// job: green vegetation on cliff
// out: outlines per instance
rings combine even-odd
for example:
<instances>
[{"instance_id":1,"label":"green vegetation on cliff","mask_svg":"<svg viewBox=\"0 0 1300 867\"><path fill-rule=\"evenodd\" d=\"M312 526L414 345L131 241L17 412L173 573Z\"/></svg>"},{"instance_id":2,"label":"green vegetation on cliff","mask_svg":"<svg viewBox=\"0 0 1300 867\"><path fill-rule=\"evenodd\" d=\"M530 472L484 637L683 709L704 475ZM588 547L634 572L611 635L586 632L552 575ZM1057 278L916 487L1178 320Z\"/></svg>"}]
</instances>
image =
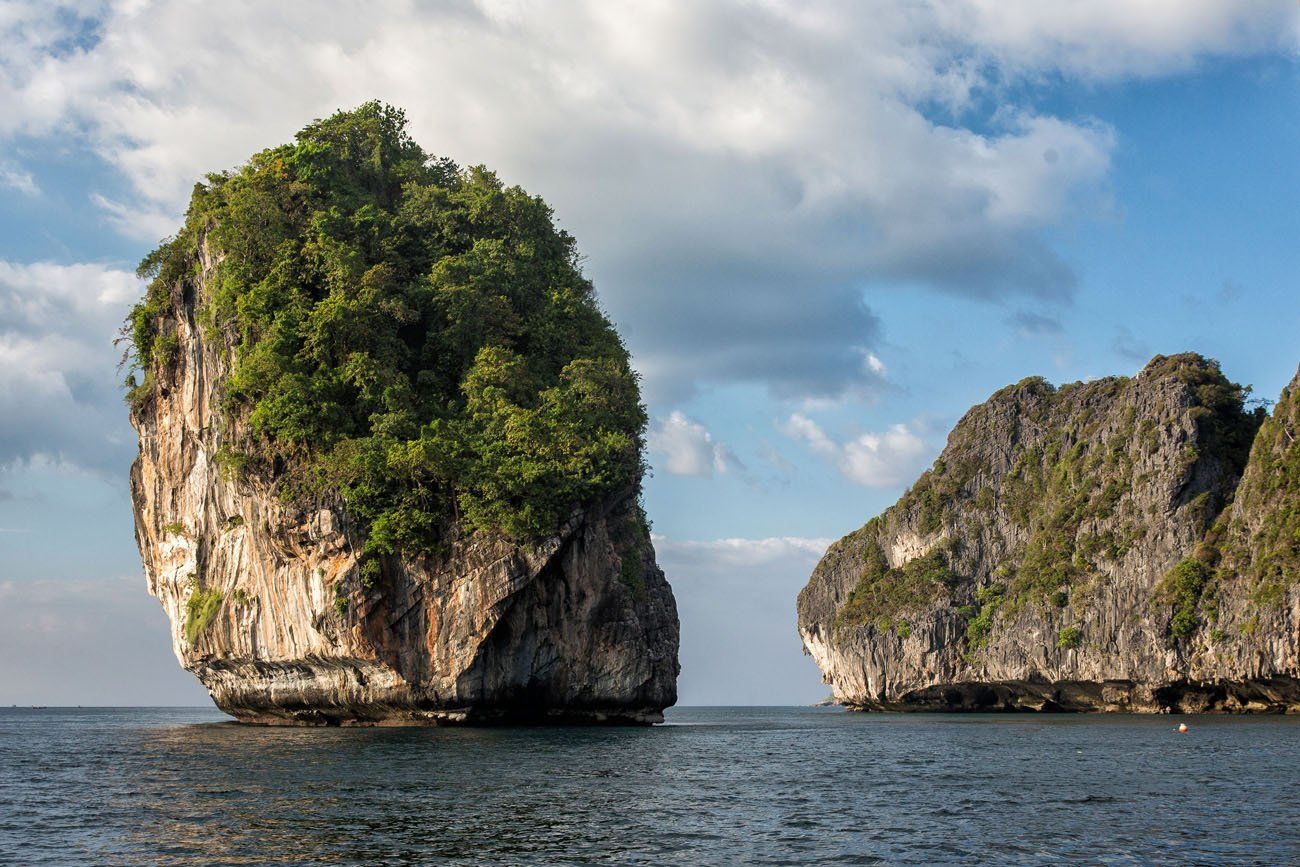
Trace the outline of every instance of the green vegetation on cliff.
<instances>
[{"instance_id":1,"label":"green vegetation on cliff","mask_svg":"<svg viewBox=\"0 0 1300 867\"><path fill-rule=\"evenodd\" d=\"M1223 562L1252 584L1257 601L1264 603L1281 600L1282 592L1300 580L1300 376L1283 392L1271 415L1261 428L1252 449L1250 467L1238 492L1238 503L1232 517L1240 522L1223 545Z\"/></svg>"},{"instance_id":2,"label":"green vegetation on cliff","mask_svg":"<svg viewBox=\"0 0 1300 867\"><path fill-rule=\"evenodd\" d=\"M1247 411L1245 404L1252 388L1229 381L1223 374L1218 362L1190 352L1170 356L1157 356L1144 368L1143 375L1153 377L1173 376L1191 388L1195 401L1191 416L1203 424L1207 435L1204 447L1221 455L1238 475L1243 471L1249 458L1256 435L1267 414L1261 405Z\"/></svg>"},{"instance_id":3,"label":"green vegetation on cliff","mask_svg":"<svg viewBox=\"0 0 1300 867\"><path fill-rule=\"evenodd\" d=\"M1271 415L1262 423L1250 449L1248 461L1231 509L1224 510L1192 556L1181 562L1164 577L1158 589L1157 601L1174 606L1168 635L1177 642L1191 639L1204 627L1218 622L1223 595L1246 595L1257 615L1238 626L1248 635L1254 628L1259 614L1280 608L1288 598L1288 592L1300 579L1300 375L1283 392ZM1216 624L1212 631L1222 640L1228 634Z\"/></svg>"},{"instance_id":4,"label":"green vegetation on cliff","mask_svg":"<svg viewBox=\"0 0 1300 867\"><path fill-rule=\"evenodd\" d=\"M369 551L434 552L452 524L523 539L554 533L575 507L638 486L645 416L628 355L581 271L573 238L555 226L547 204L480 167L466 169L430 157L408 136L401 111L374 102L309 125L289 144L260 152L239 170L211 175L195 188L184 227L143 261L139 272L152 279L145 297L129 315L128 329L142 382L129 381L136 412L144 412L160 377L177 355L176 317L182 300L195 295L208 339L234 348L222 411L231 438L220 457L223 472L274 479L288 496L305 500L339 495L366 531ZM218 263L200 287L204 259Z\"/></svg>"},{"instance_id":5,"label":"green vegetation on cliff","mask_svg":"<svg viewBox=\"0 0 1300 867\"><path fill-rule=\"evenodd\" d=\"M199 589L196 585L186 603L186 617L183 632L188 643L193 645L212 623L220 609L224 598L223 592L217 588Z\"/></svg>"},{"instance_id":6,"label":"green vegetation on cliff","mask_svg":"<svg viewBox=\"0 0 1300 867\"><path fill-rule=\"evenodd\" d=\"M856 587L837 615L837 625L857 625L871 623L882 629L906 625L905 616L920 611L953 588L960 579L949 569L946 550L937 548L924 556L913 558L899 567L891 568L884 552L876 540L880 531L880 519L874 519L860 532L864 540L862 551L862 575Z\"/></svg>"},{"instance_id":7,"label":"green vegetation on cliff","mask_svg":"<svg viewBox=\"0 0 1300 867\"><path fill-rule=\"evenodd\" d=\"M1172 607L1173 612L1168 629L1170 637L1177 640L1189 638L1201 628L1200 602L1213 573L1206 564L1195 558L1184 558L1162 578L1156 588L1156 599Z\"/></svg>"},{"instance_id":8,"label":"green vegetation on cliff","mask_svg":"<svg viewBox=\"0 0 1300 867\"><path fill-rule=\"evenodd\" d=\"M1090 590L1119 568L1131 549L1175 507L1187 509L1202 530L1209 527L1228 499L1225 495L1205 493L1185 503L1132 495L1158 471L1172 491L1184 487L1202 456L1231 482L1243 470L1264 413L1245 407L1250 389L1228 380L1214 360L1189 353L1154 358L1137 378L1114 377L1056 387L1035 376L1001 390L968 413L951 434L943 455L892 508L848 539L859 539L862 559L859 582L837 613L836 626L874 624L880 628L919 613L943 597L962 619L968 653L986 646L999 618L1012 618L1029 606L1052 610L1083 603ZM1195 631L1202 622L1209 568L1195 560L1165 582L1157 598L1171 610L1171 634L1177 638ZM1193 426L1195 448L1163 440L1155 419L1141 417L1140 408L1157 394L1167 395L1168 409ZM921 541L941 536L943 541L925 555L891 568L880 545L886 529L915 531ZM952 551L984 548L992 535L1006 537L1005 552L994 562L983 562L979 582L953 577ZM1083 636L1076 627L1063 627L1058 637L1058 648L1076 647ZM1148 463L1159 450L1173 458L1159 464ZM999 468L989 465L990 456L1008 462ZM1156 383L1177 383L1173 392Z\"/></svg>"}]
</instances>

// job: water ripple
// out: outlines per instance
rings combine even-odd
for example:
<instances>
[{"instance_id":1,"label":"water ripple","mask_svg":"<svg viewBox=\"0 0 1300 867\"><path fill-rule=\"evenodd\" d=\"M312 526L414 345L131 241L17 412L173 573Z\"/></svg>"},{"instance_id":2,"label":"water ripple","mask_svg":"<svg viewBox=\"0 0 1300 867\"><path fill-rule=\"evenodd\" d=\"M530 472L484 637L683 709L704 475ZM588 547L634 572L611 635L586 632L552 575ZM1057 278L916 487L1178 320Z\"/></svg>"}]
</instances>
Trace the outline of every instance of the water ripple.
<instances>
[{"instance_id":1,"label":"water ripple","mask_svg":"<svg viewBox=\"0 0 1300 867\"><path fill-rule=\"evenodd\" d=\"M1193 717L1190 735L1174 735L1168 718L861 715L826 709L708 709L672 710L669 725L648 729L261 729L225 724L215 711L184 709L0 709L0 850L29 865L77 863L193 865L226 864L797 864L1298 863L1300 855L1300 772L1296 759L1300 719Z\"/></svg>"}]
</instances>

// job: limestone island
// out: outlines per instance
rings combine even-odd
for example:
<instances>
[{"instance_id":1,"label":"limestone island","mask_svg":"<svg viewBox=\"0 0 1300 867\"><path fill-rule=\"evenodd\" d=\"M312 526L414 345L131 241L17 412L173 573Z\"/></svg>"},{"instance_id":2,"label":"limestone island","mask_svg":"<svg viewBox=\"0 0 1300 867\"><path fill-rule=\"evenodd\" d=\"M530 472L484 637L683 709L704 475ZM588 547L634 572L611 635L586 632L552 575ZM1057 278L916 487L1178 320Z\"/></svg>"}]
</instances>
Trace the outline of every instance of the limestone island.
<instances>
[{"instance_id":1,"label":"limestone island","mask_svg":"<svg viewBox=\"0 0 1300 867\"><path fill-rule=\"evenodd\" d=\"M237 170L210 175L195 187L183 227L140 264L149 289L126 323L132 363L128 399L141 450L130 472L137 538L149 585L170 618L175 653L224 711L245 722L272 724L388 724L520 722L652 723L676 700L679 628L674 598L656 559L640 498L646 415L627 352L581 271L573 237L555 227L548 205L487 171L430 158L407 134L403 113L377 102L307 125L293 143L262 151Z\"/></svg>"},{"instance_id":2,"label":"limestone island","mask_svg":"<svg viewBox=\"0 0 1300 867\"><path fill-rule=\"evenodd\" d=\"M839 703L860 710L1052 710L1163 712L1294 712L1300 704L1300 373L1269 412L1247 400L1249 389L1228 381L1215 361L1185 354L1154 358L1136 377L1113 377L1055 387L1036 377L1003 389L960 419L939 459L894 506L830 547L797 600L799 632Z\"/></svg>"}]
</instances>

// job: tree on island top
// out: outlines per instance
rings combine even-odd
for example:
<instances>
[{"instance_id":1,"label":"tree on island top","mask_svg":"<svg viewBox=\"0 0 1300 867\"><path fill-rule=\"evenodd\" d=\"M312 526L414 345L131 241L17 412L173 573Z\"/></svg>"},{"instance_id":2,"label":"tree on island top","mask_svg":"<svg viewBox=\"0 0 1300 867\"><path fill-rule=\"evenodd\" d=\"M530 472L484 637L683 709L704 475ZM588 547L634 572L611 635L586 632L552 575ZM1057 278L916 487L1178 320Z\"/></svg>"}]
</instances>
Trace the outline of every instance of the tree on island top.
<instances>
[{"instance_id":1,"label":"tree on island top","mask_svg":"<svg viewBox=\"0 0 1300 867\"><path fill-rule=\"evenodd\" d=\"M574 238L555 226L549 206L482 167L465 168L431 157L408 136L403 111L372 101L304 127L294 142L260 152L236 170L209 175L195 187L182 229L143 259L138 272L152 282L126 321L134 371L128 383L134 413L146 413L165 371L178 360L177 318L187 297L193 296L205 337L230 357L220 412L228 437L218 458L227 470L274 483L285 497L306 503L341 499L373 553L438 551L453 526L522 540L552 534L576 508L639 486L646 415L627 352L581 271Z\"/></svg>"}]
</instances>

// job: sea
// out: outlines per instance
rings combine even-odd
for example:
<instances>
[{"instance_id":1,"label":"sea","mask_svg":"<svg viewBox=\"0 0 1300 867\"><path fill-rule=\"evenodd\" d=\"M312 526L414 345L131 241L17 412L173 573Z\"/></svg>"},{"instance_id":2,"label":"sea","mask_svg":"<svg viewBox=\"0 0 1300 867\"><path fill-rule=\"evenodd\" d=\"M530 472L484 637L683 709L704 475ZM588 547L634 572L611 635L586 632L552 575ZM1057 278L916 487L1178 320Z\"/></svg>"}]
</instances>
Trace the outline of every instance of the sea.
<instances>
[{"instance_id":1,"label":"sea","mask_svg":"<svg viewBox=\"0 0 1300 867\"><path fill-rule=\"evenodd\" d=\"M18 865L488 864L771 865L814 864L1300 864L1300 717L862 714L834 708L671 708L664 725L641 728L260 728L235 724L216 710L193 708L0 708L0 862Z\"/></svg>"}]
</instances>

